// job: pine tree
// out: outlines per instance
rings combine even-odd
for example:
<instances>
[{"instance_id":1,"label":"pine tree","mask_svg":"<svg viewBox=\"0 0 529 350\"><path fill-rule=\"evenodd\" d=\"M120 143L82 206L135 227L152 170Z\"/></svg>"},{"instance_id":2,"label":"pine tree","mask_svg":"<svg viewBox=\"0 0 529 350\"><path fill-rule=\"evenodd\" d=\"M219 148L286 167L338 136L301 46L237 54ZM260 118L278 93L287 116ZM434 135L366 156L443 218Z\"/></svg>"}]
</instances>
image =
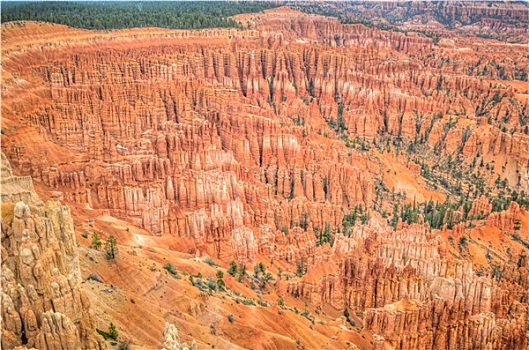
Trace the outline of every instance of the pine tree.
<instances>
[{"instance_id":1,"label":"pine tree","mask_svg":"<svg viewBox=\"0 0 529 350\"><path fill-rule=\"evenodd\" d=\"M217 278L217 283L222 290L224 290L226 286L224 281L223 279L224 273L222 271L218 270L216 274Z\"/></svg>"},{"instance_id":2,"label":"pine tree","mask_svg":"<svg viewBox=\"0 0 529 350\"><path fill-rule=\"evenodd\" d=\"M239 267L239 274L238 281L241 282L242 280L246 275L246 266L243 264L242 263Z\"/></svg>"},{"instance_id":3,"label":"pine tree","mask_svg":"<svg viewBox=\"0 0 529 350\"><path fill-rule=\"evenodd\" d=\"M260 272L262 272L264 275L266 271L266 269L263 263L261 262L258 264Z\"/></svg>"},{"instance_id":4,"label":"pine tree","mask_svg":"<svg viewBox=\"0 0 529 350\"><path fill-rule=\"evenodd\" d=\"M236 275L238 271L237 264L234 260L230 261L230 266L227 271L231 276L235 276Z\"/></svg>"},{"instance_id":5,"label":"pine tree","mask_svg":"<svg viewBox=\"0 0 529 350\"><path fill-rule=\"evenodd\" d=\"M113 260L117 257L118 251L117 245L115 237L111 235L106 242L105 247L106 255L107 259L112 260Z\"/></svg>"},{"instance_id":6,"label":"pine tree","mask_svg":"<svg viewBox=\"0 0 529 350\"><path fill-rule=\"evenodd\" d=\"M332 245L332 240L331 227L329 222L325 222L325 227L322 238L320 240L320 245L326 242L327 242Z\"/></svg>"},{"instance_id":7,"label":"pine tree","mask_svg":"<svg viewBox=\"0 0 529 350\"><path fill-rule=\"evenodd\" d=\"M98 250L101 248L102 244L102 243L98 234L94 230L94 232L92 236L92 241L90 247L91 248Z\"/></svg>"}]
</instances>

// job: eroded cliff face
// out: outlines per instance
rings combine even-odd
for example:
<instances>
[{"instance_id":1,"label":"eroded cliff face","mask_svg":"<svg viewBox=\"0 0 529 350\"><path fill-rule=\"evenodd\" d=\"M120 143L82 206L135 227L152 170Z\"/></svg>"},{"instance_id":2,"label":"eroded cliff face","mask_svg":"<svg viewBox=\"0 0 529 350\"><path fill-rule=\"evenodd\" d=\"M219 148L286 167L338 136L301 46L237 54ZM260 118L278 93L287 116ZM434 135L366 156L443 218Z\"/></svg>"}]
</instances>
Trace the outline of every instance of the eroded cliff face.
<instances>
[{"instance_id":1,"label":"eroded cliff face","mask_svg":"<svg viewBox=\"0 0 529 350\"><path fill-rule=\"evenodd\" d=\"M31 178L13 176L10 164L2 153L2 224L1 228L2 256L2 348L9 349L19 346L41 349L72 349L76 348L97 349L106 349L105 345L96 333L89 311L89 301L80 290L80 274L75 235L69 208L52 201L43 203L34 191Z\"/></svg>"},{"instance_id":2,"label":"eroded cliff face","mask_svg":"<svg viewBox=\"0 0 529 350\"><path fill-rule=\"evenodd\" d=\"M476 276L471 263L448 257L445 245L441 237L429 232L429 227L422 224L404 225L395 232L380 222L380 217L374 216L368 225L357 225L352 231L350 237L337 236L332 252L323 259L337 264L333 274L322 273L322 262L317 260L307 266L307 274L299 281L289 283L287 292L324 309L330 306L338 310L349 310L350 314L363 315L363 326L397 349L524 349L528 346L527 331L527 319L529 312L524 289L527 282L527 275L514 282L514 277L524 275L527 270L525 258L503 265L504 272L491 276Z\"/></svg>"},{"instance_id":3,"label":"eroded cliff face","mask_svg":"<svg viewBox=\"0 0 529 350\"><path fill-rule=\"evenodd\" d=\"M319 106L313 102L306 105L299 100L292 106L280 103L282 95L305 95L309 78L303 74L304 65L316 65L316 75L326 75L325 62L311 48L292 53L282 48L275 50L262 49L259 44L235 38L230 42L218 39L202 45L194 39L170 46L163 40L153 45L132 51L109 49L79 53L52 51L60 64L52 66L40 62L34 67L50 88L51 104L28 115L28 124L41 130L43 137L82 156L82 160L50 166L24 152L11 153L20 167L28 169L36 180L46 186L63 193L65 199L95 208L109 209L111 214L127 220L158 235L166 234L194 239L197 247L210 255L222 258L232 256L237 232L256 231L264 224L278 235L280 229L299 226L303 215L306 225L321 228L330 221L334 227L341 222L342 208L348 210L358 205L369 206L373 197L373 178L363 171L365 159L330 142L325 145L314 142L307 135L319 138L308 122L305 128L296 125L287 115L294 112L298 119L311 114L317 123L325 125ZM285 117L278 118L276 107L284 109ZM336 114L336 103L331 100L330 112ZM289 82L289 70L299 77ZM314 88L319 93L321 83L315 81ZM114 62L111 66L95 62Z\"/></svg>"},{"instance_id":4,"label":"eroded cliff face","mask_svg":"<svg viewBox=\"0 0 529 350\"><path fill-rule=\"evenodd\" d=\"M104 209L158 235L190 236L211 255L226 256L231 254L229 239L235 229L247 227L253 230L265 224L275 230L299 224L290 198L300 199L303 212L321 207L324 201L347 211L357 205L370 206L373 198L373 178L366 170L367 159L331 140L321 140L336 134L328 125L342 123L348 137L375 139L380 132L410 139L425 138L432 147L439 147L450 155L462 147L469 157L503 154L515 160L518 174L526 174L528 136L516 131L511 136L492 127L462 136L461 128L446 130L446 120L431 117L436 113L443 113L447 104L457 114L467 112L465 105L476 102L480 94L491 94L488 84L475 77L458 77L456 71L443 75L443 81L425 75L418 62L393 59L381 52L408 52L391 35L371 32L362 27L356 37L375 35L380 39L354 43L354 51L344 42L338 49L326 42L309 46L295 41L263 49L260 43L237 36L230 40L215 38L204 44L197 40L160 39L132 50L117 49L113 44L101 44L98 50L84 49L79 51L53 50L45 60L34 53L27 58L45 86L44 93L50 97L45 107L23 112L25 126L39 129L40 137L79 155L67 164L50 164L44 158L36 158L15 142L5 150L16 165L45 186L63 192L65 200ZM295 29L292 34L308 40L310 36L306 31L320 33L319 39L341 28L345 36L356 30L323 18L318 20L296 19L312 30ZM325 221L341 222L339 215L323 220L311 215L307 218L313 226L323 228ZM445 86L453 91L472 90L472 96L439 94ZM263 36L268 31L281 32L270 20L263 20ZM423 43L410 41L410 47L431 51L431 40ZM506 108L513 111L513 120L524 106L509 104ZM400 81L404 73L412 75L412 81ZM382 38L392 45L372 44ZM412 97L396 92L399 88L410 92ZM204 234L197 235L197 227L203 228ZM278 23L292 23L280 17ZM13 106L13 113L22 107ZM425 94L415 94L420 88ZM472 120L474 111L466 117Z\"/></svg>"},{"instance_id":5,"label":"eroded cliff face","mask_svg":"<svg viewBox=\"0 0 529 350\"><path fill-rule=\"evenodd\" d=\"M316 3L304 3L294 4L295 7L311 13L325 13L345 19L366 23L370 23L403 30L423 31L428 33L450 38L456 35L465 35L497 39L508 42L526 44L529 40L527 27L519 24L527 22L527 6L524 2L504 1L493 2L477 1L470 3L463 1L452 1L448 3L425 2L409 3L403 4L397 1L359 1L338 6Z\"/></svg>"},{"instance_id":6,"label":"eroded cliff face","mask_svg":"<svg viewBox=\"0 0 529 350\"><path fill-rule=\"evenodd\" d=\"M527 93L522 82L512 80L515 71L527 68L528 60L519 46L461 37L437 43L426 37L339 23L336 19L306 15L283 8L237 18L251 27L245 31L225 30L189 31L142 30L100 34L54 27L60 41L43 34L45 24L22 23L1 29L6 33L3 102L3 149L19 174L31 175L39 191L68 202L77 210L121 219L134 230L144 229L180 252L212 257L224 265L232 259L249 267L260 261L277 261L288 277L278 280L276 292L333 314L349 311L374 348L418 349L524 349L528 346L527 263L521 249L501 250L494 272L478 273L472 264L482 260L483 250L465 253L452 240L473 239L471 225L510 237L528 227L526 211L514 202L505 211L494 211L489 197L473 192L492 184L498 175L515 189L528 190L529 137L523 123L527 121ZM13 306L3 319L9 345L19 345L25 336L30 346L52 344L53 322L62 321L67 346L97 347L99 343L91 337L87 306L78 288L79 275L71 220L67 208L52 202L44 205L33 191L30 177L13 177L9 171L2 194L2 202L11 202L12 221L1 224L6 246L6 281L23 285L29 298L31 284L42 303L31 307L34 316L26 316L27 305L10 294ZM471 206L454 210L455 226L433 231L421 216L417 224L396 223L396 230L388 225L386 217L398 197L415 206L415 195L406 198L407 187L417 186L422 198L449 197L453 188L440 181L443 192L425 176L426 170L443 161L453 166L431 171L443 181L459 166L468 183L458 191L467 191ZM167 326L166 348L181 346L171 327ZM345 228L343 219L353 211L363 216ZM489 242L471 241L477 248ZM17 47L17 36L27 39ZM501 63L489 63L502 54ZM462 221L467 214L475 223Z\"/></svg>"}]
</instances>

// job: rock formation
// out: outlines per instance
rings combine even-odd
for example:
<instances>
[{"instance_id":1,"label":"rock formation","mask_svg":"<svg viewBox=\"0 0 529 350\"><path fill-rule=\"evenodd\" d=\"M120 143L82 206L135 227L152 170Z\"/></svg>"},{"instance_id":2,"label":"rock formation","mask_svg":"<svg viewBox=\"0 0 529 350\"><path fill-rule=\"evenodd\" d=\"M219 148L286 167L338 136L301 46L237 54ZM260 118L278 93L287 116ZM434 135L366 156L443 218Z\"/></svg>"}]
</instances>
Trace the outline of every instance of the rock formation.
<instances>
[{"instance_id":1,"label":"rock formation","mask_svg":"<svg viewBox=\"0 0 529 350\"><path fill-rule=\"evenodd\" d=\"M178 333L178 329L172 324L166 322L164 333L163 332L164 337L164 341L163 346L165 347L161 350L196 350L197 348L195 340L190 346L185 343L180 343L180 339Z\"/></svg>"},{"instance_id":2,"label":"rock formation","mask_svg":"<svg viewBox=\"0 0 529 350\"><path fill-rule=\"evenodd\" d=\"M524 20L516 4L503 11L495 6L462 8L451 4L439 10L443 18L458 18L464 26L431 32L445 35L438 41L422 33L389 31L357 24L342 24L339 19L305 14L286 8L235 17L249 28L242 30L175 31L156 29L99 33L33 23L3 25L2 149L20 176L16 178L3 158L2 179L2 343L4 347L73 348L100 348L104 345L93 335L87 300L79 290L80 273L69 207L51 201L45 204L34 192L32 179L39 190L74 206L75 210L104 213L148 232L186 254L212 257L223 266L232 260L249 267L260 261L277 261L289 277L276 288L321 310L350 313L358 319L358 328L378 349L524 349L528 347L527 261L519 247L528 237L513 236L527 227L526 210L514 200L505 211L495 210L493 197L529 190L529 132L527 128L527 89L522 79L529 66L524 46L465 36L476 17L508 15ZM416 206L416 194L441 202L450 196L464 199L450 214L443 212L442 221L451 216L453 225L434 231L422 216L413 222L397 219L399 205ZM168 350L194 348L180 343L176 327L166 323L164 348ZM503 28L523 40L526 32L508 21L482 20L489 28ZM439 28L432 19L406 17L402 28ZM362 7L374 16L382 9L397 12L393 3L380 3ZM483 258L480 250L491 249L495 238L514 251L498 251ZM401 12L425 15L432 4L412 4ZM473 224L484 230L483 240L469 242ZM488 229L502 234L485 238ZM464 244L473 246L462 254Z\"/></svg>"},{"instance_id":3,"label":"rock formation","mask_svg":"<svg viewBox=\"0 0 529 350\"><path fill-rule=\"evenodd\" d=\"M306 278L289 284L287 292L322 308L331 306L339 310L347 309L357 313L365 312L364 328L381 336L392 346L399 349L431 348L436 349L504 349L507 343L509 348L524 349L528 344L526 334L528 307L516 289L508 291L495 284L491 277L475 277L470 263L446 258L442 241L437 237L429 233L424 225L414 224L393 232L375 216L367 226L356 226L349 237L338 236L333 246L335 253L348 253L344 247L349 246L354 253L343 258L327 257L331 261L338 261L337 273L325 275L319 280L310 279L312 270L321 270L321 261L308 265ZM511 294L511 298L502 297L502 311L494 306L501 300L497 299L501 293Z\"/></svg>"},{"instance_id":4,"label":"rock formation","mask_svg":"<svg viewBox=\"0 0 529 350\"><path fill-rule=\"evenodd\" d=\"M492 205L489 201L485 196L483 196L478 199L475 200L472 204L472 206L468 214L471 217L481 217L488 216L490 213L492 209Z\"/></svg>"},{"instance_id":5,"label":"rock formation","mask_svg":"<svg viewBox=\"0 0 529 350\"><path fill-rule=\"evenodd\" d=\"M10 164L2 153L1 173L2 177L2 309L2 348L9 349L19 346L34 347L40 349L72 349L76 348L97 349L107 348L101 338L95 334L93 322L89 313L89 302L78 287L81 280L73 224L69 208L52 201L44 204L35 193L31 178L14 176Z\"/></svg>"},{"instance_id":6,"label":"rock formation","mask_svg":"<svg viewBox=\"0 0 529 350\"><path fill-rule=\"evenodd\" d=\"M521 207L515 202L511 202L508 209L504 211L500 212L495 212L488 216L487 221L487 225L492 227L496 227L504 231L510 231L512 232L515 228L515 223L516 219L525 214L525 209L523 206Z\"/></svg>"},{"instance_id":7,"label":"rock formation","mask_svg":"<svg viewBox=\"0 0 529 350\"><path fill-rule=\"evenodd\" d=\"M527 23L527 10L526 5L520 2L497 2L491 3L484 1L476 1L470 4L464 1L452 1L446 4L421 2L402 7L398 1L360 1L349 3L345 6L339 6L332 7L335 16L342 18L374 23L383 23L390 27L402 30L424 31L437 34L442 38L452 38L457 34L491 38L509 42L527 43L529 33L526 27L518 25L522 23ZM300 3L295 5L296 8L313 10L326 9L322 4ZM439 45L443 45L442 40L451 41L446 39L441 39Z\"/></svg>"}]
</instances>

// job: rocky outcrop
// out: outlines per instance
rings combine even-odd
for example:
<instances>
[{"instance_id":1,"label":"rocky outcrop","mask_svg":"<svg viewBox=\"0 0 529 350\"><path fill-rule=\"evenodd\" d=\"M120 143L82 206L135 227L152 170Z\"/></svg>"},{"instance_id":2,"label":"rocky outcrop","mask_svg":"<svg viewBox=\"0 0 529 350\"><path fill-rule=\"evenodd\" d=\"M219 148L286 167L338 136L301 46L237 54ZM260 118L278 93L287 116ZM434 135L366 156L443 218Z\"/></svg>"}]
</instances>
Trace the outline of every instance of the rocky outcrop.
<instances>
[{"instance_id":1,"label":"rocky outcrop","mask_svg":"<svg viewBox=\"0 0 529 350\"><path fill-rule=\"evenodd\" d=\"M403 8L398 1L360 1L340 6L325 6L308 3L295 4L297 8L306 9L310 12L318 12L317 9L325 10L343 18L355 21L363 20L375 23L384 23L398 29L407 31L412 30L434 33L443 38L453 39L455 35L467 35L474 39L478 37L486 37L516 43L527 43L529 33L527 29L528 20L526 14L528 10L527 5L522 2L503 2L489 3L485 1L477 1L470 3L463 1L453 1L447 4L429 3L413 3ZM442 38L438 44L443 45Z\"/></svg>"},{"instance_id":2,"label":"rocky outcrop","mask_svg":"<svg viewBox=\"0 0 529 350\"><path fill-rule=\"evenodd\" d=\"M387 305L380 309L369 309L366 314L365 327L383 336L385 341L396 348L403 349L427 348L444 349L503 349L504 344L498 340L502 338L502 327L498 326L493 313L481 313L468 318L461 318L465 313L462 309L462 303L447 303L441 299L426 305L408 299L404 299L396 303ZM511 344L512 349L523 349L527 343L522 338Z\"/></svg>"},{"instance_id":3,"label":"rocky outcrop","mask_svg":"<svg viewBox=\"0 0 529 350\"><path fill-rule=\"evenodd\" d=\"M516 227L516 220L525 214L525 208L517 203L515 202L511 202L508 209L500 212L495 212L488 216L487 221L487 226L493 227L497 227L503 231L514 231Z\"/></svg>"},{"instance_id":4,"label":"rocky outcrop","mask_svg":"<svg viewBox=\"0 0 529 350\"><path fill-rule=\"evenodd\" d=\"M19 346L35 347L39 349L71 349L75 348L102 349L107 348L100 336L95 334L93 322L89 313L89 301L80 290L79 285L81 279L72 218L68 207L50 201L44 204L34 192L31 178L14 176L7 160L2 153L2 225L1 229L2 253L2 347L7 349Z\"/></svg>"},{"instance_id":5,"label":"rocky outcrop","mask_svg":"<svg viewBox=\"0 0 529 350\"><path fill-rule=\"evenodd\" d=\"M473 201L472 206L468 214L469 217L485 217L489 215L492 209L492 205L488 199L487 197L483 196Z\"/></svg>"},{"instance_id":6,"label":"rocky outcrop","mask_svg":"<svg viewBox=\"0 0 529 350\"><path fill-rule=\"evenodd\" d=\"M349 237L338 235L326 261L337 261L337 267L328 269L321 259L307 266L307 275L298 280L288 284L287 292L322 308L330 306L338 310L348 309L356 313L365 312L364 328L382 337L395 349L431 348L436 349L504 349L507 343L515 349L523 349L528 345L526 336L520 336L527 325L526 314L529 310L523 300L522 284L525 279L515 280L520 273L513 267L520 266L520 261L505 266L505 273L512 277L500 288L490 276L478 277L474 274L471 263L448 258L444 245L439 238L429 233L428 227L422 224L407 225L402 222L394 233L377 214L367 224L354 226ZM517 288L502 290L510 283Z\"/></svg>"},{"instance_id":7,"label":"rocky outcrop","mask_svg":"<svg viewBox=\"0 0 529 350\"><path fill-rule=\"evenodd\" d=\"M365 328L382 335L389 344L399 349L429 348L440 349L513 349L521 350L527 348L527 334L524 330L525 321L521 318L509 320L505 319L497 320L493 312L481 313L465 318L466 312L462 301L455 303L437 300L425 304L409 299L404 299L396 303L387 305L382 308L366 310Z\"/></svg>"},{"instance_id":8,"label":"rocky outcrop","mask_svg":"<svg viewBox=\"0 0 529 350\"><path fill-rule=\"evenodd\" d=\"M180 338L178 333L178 329L172 324L166 322L165 327L163 334L164 338L163 349L161 350L196 350L197 348L196 342L194 340L190 346L186 343L180 343Z\"/></svg>"}]
</instances>

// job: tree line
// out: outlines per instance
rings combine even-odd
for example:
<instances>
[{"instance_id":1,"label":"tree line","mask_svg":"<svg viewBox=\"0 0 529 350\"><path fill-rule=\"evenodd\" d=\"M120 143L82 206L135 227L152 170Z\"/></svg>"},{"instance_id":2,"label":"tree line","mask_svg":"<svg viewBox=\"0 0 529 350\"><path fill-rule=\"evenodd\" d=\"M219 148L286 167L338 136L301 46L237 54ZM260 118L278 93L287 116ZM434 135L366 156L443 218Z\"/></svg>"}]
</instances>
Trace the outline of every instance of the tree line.
<instances>
[{"instance_id":1,"label":"tree line","mask_svg":"<svg viewBox=\"0 0 529 350\"><path fill-rule=\"evenodd\" d=\"M107 30L140 27L160 27L174 29L195 29L219 27L224 28L241 28L240 24L229 17L237 14L258 12L279 6L279 4L268 2L200 1L184 2L163 2L159 1L147 2L112 2L17 2L2 4L2 12L1 17L2 23L21 20L40 21L61 24L85 29Z\"/></svg>"}]
</instances>

